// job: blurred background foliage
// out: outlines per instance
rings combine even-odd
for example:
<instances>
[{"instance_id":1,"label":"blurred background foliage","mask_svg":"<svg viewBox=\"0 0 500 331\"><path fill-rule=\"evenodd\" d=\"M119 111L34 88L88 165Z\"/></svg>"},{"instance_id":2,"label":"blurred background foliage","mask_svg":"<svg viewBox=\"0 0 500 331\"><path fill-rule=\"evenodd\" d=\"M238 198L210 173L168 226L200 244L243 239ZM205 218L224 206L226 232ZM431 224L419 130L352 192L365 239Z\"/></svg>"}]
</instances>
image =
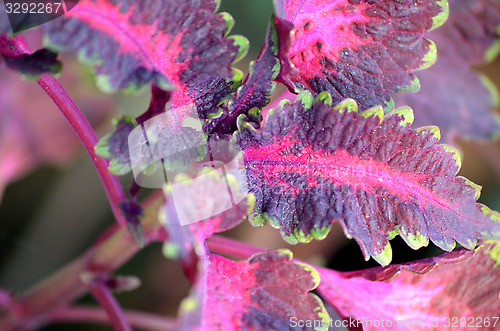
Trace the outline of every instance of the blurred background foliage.
<instances>
[{"instance_id":1,"label":"blurred background foliage","mask_svg":"<svg viewBox=\"0 0 500 331\"><path fill-rule=\"evenodd\" d=\"M70 161L56 166L44 165L6 187L0 206L0 287L20 294L84 252L100 233L114 222L107 200L98 177L81 145ZM154 244L144 249L116 273L137 276L142 280L142 286L134 291L116 295L124 308L146 311L162 315L175 316L181 299L188 295L189 286L178 264L162 257L160 244ZM289 246L280 238L279 233L268 226L256 229L245 223L227 234L243 241L269 248L287 247L293 250L296 257L311 263L317 263L343 270L361 269L376 265L373 261L365 262L356 243L345 238L340 227L335 225L327 239L305 245ZM138 115L148 107L149 91L145 90L133 96L115 95L104 95L96 89L91 69L78 64L70 55L63 55L62 59L65 66L60 79L80 107L86 107L92 99L107 99L107 108L102 118L97 119L97 132L100 137L111 130L111 118L121 114ZM483 186L480 202L500 210L500 145L496 143L459 142L463 157L463 165L460 174ZM236 23L231 33L247 36L251 45L249 53L237 66L247 73L249 62L257 57L272 10L272 0L223 0L220 11L228 11L234 18ZM34 82L21 82L16 100L28 99L36 116L44 117L50 112L59 113L56 107L39 107L38 98L49 98L42 93L25 95L29 90L39 89ZM398 238L392 241L395 263L438 254L439 250L431 245L418 251L412 251ZM84 325L51 325L43 330L110 330L110 326ZM500 60L480 69L500 87ZM0 66L0 79L20 80L17 76ZM81 302L93 304L93 299L87 295ZM127 186L132 176L124 176L123 183ZM81 96L82 83L88 91ZM52 132L56 137L60 132Z\"/></svg>"}]
</instances>

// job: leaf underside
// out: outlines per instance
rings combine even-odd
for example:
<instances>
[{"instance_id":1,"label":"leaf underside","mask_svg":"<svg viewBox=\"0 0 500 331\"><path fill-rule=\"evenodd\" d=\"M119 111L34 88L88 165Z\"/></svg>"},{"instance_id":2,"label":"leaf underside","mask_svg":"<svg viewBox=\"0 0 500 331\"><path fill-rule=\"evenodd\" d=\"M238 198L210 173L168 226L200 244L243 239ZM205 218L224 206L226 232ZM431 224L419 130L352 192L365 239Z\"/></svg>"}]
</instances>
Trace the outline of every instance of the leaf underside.
<instances>
[{"instance_id":1,"label":"leaf underside","mask_svg":"<svg viewBox=\"0 0 500 331\"><path fill-rule=\"evenodd\" d=\"M298 72L289 78L316 93L328 91L336 102L348 97L356 100L362 110L376 105L390 105L392 101L389 96L389 92L416 91L419 87L418 79L409 72L429 67L436 60L435 44L423 37L425 32L442 24L446 19L448 11L447 0L337 0L333 1L313 0L278 0L282 19L292 22L295 26L291 33L291 46L287 55Z\"/></svg>"},{"instance_id":2,"label":"leaf underside","mask_svg":"<svg viewBox=\"0 0 500 331\"><path fill-rule=\"evenodd\" d=\"M241 119L237 142L243 151L249 191L256 196L255 213L252 218L254 225L262 225L268 222L274 227L279 228L284 239L291 243L304 242L325 237L334 221L340 222L347 237L356 239L366 259L371 256L384 266L391 262L392 254L389 240L399 234L413 250L428 245L429 239L442 249L449 251L455 247L455 240L468 249L475 248L477 238L499 237L500 233L500 215L477 203L481 188L463 177L455 177L460 167L459 153L450 146L437 144L440 132L435 126L409 130L414 116L409 108L396 109L385 116L380 106L358 114L356 103L349 98L332 108L330 97L325 91L314 100L307 91L299 96L294 104L285 102L269 113L266 125L258 131Z\"/></svg>"},{"instance_id":3,"label":"leaf underside","mask_svg":"<svg viewBox=\"0 0 500 331\"><path fill-rule=\"evenodd\" d=\"M227 16L214 14L216 3L212 0L191 0L187 1L159 0L152 1L82 0L76 7L62 17L45 25L48 47L69 49L77 53L82 61L92 64L96 70L98 84L104 91L113 91L118 89L135 90L150 82L164 89L176 90L171 99L172 106L182 118L187 117L185 104L195 103L200 113L210 110L219 103L220 99L231 91L232 64L241 48L237 45L245 45L240 40L225 38Z\"/></svg>"},{"instance_id":4,"label":"leaf underside","mask_svg":"<svg viewBox=\"0 0 500 331\"><path fill-rule=\"evenodd\" d=\"M310 293L318 284L319 280L317 271L306 264L291 261L292 255L287 249L277 251L269 251L257 254L244 261L235 262L216 255L209 255L208 260L203 263L205 275L197 283L196 299L186 299L181 306L184 314L181 325L182 330L290 330L290 319L294 317L299 320L322 321L327 322L329 317L322 303L315 295ZM327 328L321 327L317 330L326 330Z\"/></svg>"},{"instance_id":5,"label":"leaf underside","mask_svg":"<svg viewBox=\"0 0 500 331\"><path fill-rule=\"evenodd\" d=\"M430 70L426 70L419 74L421 89L419 93L393 95L396 104L408 105L418 110L414 125L418 126L434 124L440 127L445 142L452 142L457 138L491 139L499 130L499 123L498 116L491 111L492 106L498 106L498 92L495 86L484 77L475 72L471 67L480 65L493 60L499 52L500 40L498 33L500 24L500 2L495 0L480 0L476 1L462 0L456 0L450 3L450 16L444 26L431 32L429 36L436 44L439 50L439 55L436 63Z\"/></svg>"},{"instance_id":6,"label":"leaf underside","mask_svg":"<svg viewBox=\"0 0 500 331\"><path fill-rule=\"evenodd\" d=\"M318 288L320 294L342 317L358 320L365 330L394 330L399 322L398 330L469 330L498 329L500 321L494 319L500 310L500 247L499 242L490 242L472 252L466 253L462 248L459 252L445 253L435 258L382 268L373 272L369 269L363 272L375 276L374 280L368 280L359 275L347 275L320 267L321 283ZM393 279L387 280L386 275L381 269L396 269L401 269ZM422 322L420 326L414 325L417 321ZM382 319L385 321L384 325L379 324Z\"/></svg>"}]
</instances>

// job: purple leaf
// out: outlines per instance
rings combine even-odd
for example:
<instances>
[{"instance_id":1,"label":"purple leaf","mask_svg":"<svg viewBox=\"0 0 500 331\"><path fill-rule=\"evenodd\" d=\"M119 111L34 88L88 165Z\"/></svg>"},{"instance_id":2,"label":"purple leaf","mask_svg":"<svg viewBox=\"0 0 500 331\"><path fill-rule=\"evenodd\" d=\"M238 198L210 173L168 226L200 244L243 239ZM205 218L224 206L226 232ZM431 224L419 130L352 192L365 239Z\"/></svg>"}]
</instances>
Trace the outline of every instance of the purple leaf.
<instances>
[{"instance_id":1,"label":"purple leaf","mask_svg":"<svg viewBox=\"0 0 500 331\"><path fill-rule=\"evenodd\" d=\"M180 174L173 182L168 184L164 190L167 197L165 205L160 211L160 217L169 234L169 240L166 244L165 251L169 257L185 259L190 257L190 252L195 248L199 249L212 234L226 231L235 227L248 217L254 206L253 196L249 195L238 201L236 193L233 197L234 205L224 197L224 193L238 191L235 177L229 174L212 170L195 178ZM196 220L188 224L181 224L179 218L183 219Z\"/></svg>"},{"instance_id":2,"label":"purple leaf","mask_svg":"<svg viewBox=\"0 0 500 331\"><path fill-rule=\"evenodd\" d=\"M432 42L423 38L425 32L442 24L446 19L448 12L447 0L339 0L335 1L313 0L276 0L276 5L280 18L292 22L295 26L291 34L291 46L287 55L298 70L290 79L317 93L328 91L336 102L348 97L355 99L362 109L382 104L390 105L392 101L389 96L389 92L406 91L416 91L419 87L418 79L409 72L429 67L436 60L436 48Z\"/></svg>"},{"instance_id":3,"label":"purple leaf","mask_svg":"<svg viewBox=\"0 0 500 331\"><path fill-rule=\"evenodd\" d=\"M445 253L437 257L408 263L347 274L328 269L318 268L321 276L321 281L318 290L321 295L342 317L357 320L364 330L426 330L497 330L500 326L500 321L497 316L500 309L500 267L500 247L499 242L490 242L479 248L474 252L468 252L463 249L450 253ZM392 279L388 279L386 270L392 275L396 269L397 271ZM372 280L365 279L367 273ZM416 323L421 323L419 327Z\"/></svg>"},{"instance_id":4,"label":"purple leaf","mask_svg":"<svg viewBox=\"0 0 500 331\"><path fill-rule=\"evenodd\" d=\"M303 263L291 261L292 255L289 250L269 251L257 254L244 261L235 262L216 255L209 255L203 262L203 275L199 278L193 296L185 300L181 306L182 312L180 330L275 330L314 329L313 327L307 328L293 328L293 322L298 320L314 322L317 330L327 330L329 316L321 301L313 294L308 293L315 288L319 282L318 272L313 268Z\"/></svg>"},{"instance_id":5,"label":"purple leaf","mask_svg":"<svg viewBox=\"0 0 500 331\"><path fill-rule=\"evenodd\" d=\"M161 0L150 2L103 0L81 0L77 6L63 16L47 24L45 29L49 46L57 49L67 48L77 52L82 60L94 65L99 86L108 92L118 89L135 90L143 85L151 82L163 89L175 90L172 96L172 107L181 119L187 117L185 104L195 103L201 113L216 106L222 97L229 93L233 75L231 65L243 51L247 43L246 39L237 36L226 39L226 20L233 19L227 14L214 14L216 3L212 0L186 1Z\"/></svg>"},{"instance_id":6,"label":"purple leaf","mask_svg":"<svg viewBox=\"0 0 500 331\"><path fill-rule=\"evenodd\" d=\"M237 141L243 150L249 191L256 196L256 206L252 221L254 225L262 225L268 222L275 228L279 228L284 239L290 243L307 242L314 238L323 239L327 234L333 221L339 221L347 237L356 239L366 259L371 256L381 264L388 265L393 255L388 241L399 234L413 250L428 245L429 239L442 249L450 251L455 247L455 241L472 250L478 238L500 238L500 215L477 203L480 192L479 186L462 177L455 177L460 167L459 153L450 146L437 144L440 136L438 127L426 127L410 131L413 115L411 108L398 108L385 116L381 107L376 107L357 114L357 104L350 98L332 107L328 92L321 93L314 101L310 93L304 91L293 104L283 102L278 109L270 111L265 125L260 131L241 120Z\"/></svg>"},{"instance_id":7,"label":"purple leaf","mask_svg":"<svg viewBox=\"0 0 500 331\"><path fill-rule=\"evenodd\" d=\"M275 24L272 19L268 27L264 44L256 61L251 63L249 73L245 79L241 87L238 88L232 99L219 117L209 121L203 130L209 133L230 134L237 130L237 117L242 114L249 115L249 111L254 108L261 109L270 102L270 95L274 92L275 84L273 81L277 76L280 70L280 63L277 57L279 49L277 32ZM256 122L260 124L260 116L257 116Z\"/></svg>"},{"instance_id":8,"label":"purple leaf","mask_svg":"<svg viewBox=\"0 0 500 331\"><path fill-rule=\"evenodd\" d=\"M399 104L406 104L418 110L415 122L415 126L428 125L437 125L441 128L444 142L453 142L455 138L491 139L499 130L499 117L492 112L492 107L498 105L498 92L495 86L484 76L473 71L471 67L483 64L493 60L498 53L500 39L497 28L500 24L500 2L493 0L480 0L476 1L462 0L455 0L450 3L450 17L444 26L430 33L429 37L433 39L438 46L439 54L436 64L429 70L422 72L419 76L422 87L420 93L394 95L395 101Z\"/></svg>"}]
</instances>

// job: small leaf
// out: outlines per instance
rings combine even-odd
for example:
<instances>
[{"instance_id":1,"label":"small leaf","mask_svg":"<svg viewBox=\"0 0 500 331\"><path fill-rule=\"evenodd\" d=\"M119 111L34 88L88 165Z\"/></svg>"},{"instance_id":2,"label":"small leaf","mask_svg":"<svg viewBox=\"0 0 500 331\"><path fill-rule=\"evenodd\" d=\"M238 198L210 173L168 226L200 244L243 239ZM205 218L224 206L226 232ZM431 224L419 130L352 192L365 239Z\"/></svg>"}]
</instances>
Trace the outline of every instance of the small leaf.
<instances>
[{"instance_id":1,"label":"small leaf","mask_svg":"<svg viewBox=\"0 0 500 331\"><path fill-rule=\"evenodd\" d=\"M46 49L42 49L30 54L25 54L15 57L3 56L3 58L8 67L26 76L35 78L43 73L58 74L61 69L61 63L57 59L57 53L55 53Z\"/></svg>"},{"instance_id":2,"label":"small leaf","mask_svg":"<svg viewBox=\"0 0 500 331\"><path fill-rule=\"evenodd\" d=\"M137 128L137 123L135 119L124 115L122 118L115 118L113 121L113 125L115 126L115 130L111 133L101 138L95 147L96 154L102 157L110 160L109 169L110 173L117 175L122 175L126 174L132 170L129 151L128 138L129 135L136 126Z\"/></svg>"},{"instance_id":3,"label":"small leaf","mask_svg":"<svg viewBox=\"0 0 500 331\"><path fill-rule=\"evenodd\" d=\"M417 249L428 244L429 239L442 249L449 251L455 247L455 241L472 250L478 238L498 238L500 234L500 215L477 203L480 187L462 177L455 177L460 167L459 153L450 146L437 144L438 139L437 128L428 127L413 131L409 129L413 119L413 112L407 107L397 109L384 116L380 106L358 114L356 103L349 98L332 107L332 98L324 91L314 101L310 93L306 92L298 96L294 104L282 102L279 108L269 112L265 126L259 131L241 119L237 141L243 150L248 188L256 196L256 206L252 220L255 225L262 225L268 222L275 228L279 228L284 239L290 243L305 242L326 237L332 222L337 221L341 224L347 237L356 239L366 259L371 256L384 266L390 262L392 254L388 239L395 230L411 248Z\"/></svg>"},{"instance_id":4,"label":"small leaf","mask_svg":"<svg viewBox=\"0 0 500 331\"><path fill-rule=\"evenodd\" d=\"M174 254L168 254L168 257L185 259L189 257L192 250L199 251L205 240L215 233L224 232L235 227L245 220L253 208L253 195L240 195L236 179L232 174L207 168L196 177L192 178L185 175L180 175L165 187L164 191L167 198L164 207L160 209L159 218L169 233L169 239L166 245L165 252L174 252Z\"/></svg>"},{"instance_id":5,"label":"small leaf","mask_svg":"<svg viewBox=\"0 0 500 331\"><path fill-rule=\"evenodd\" d=\"M216 255L209 255L203 263L203 276L199 278L193 295L184 301L181 307L181 330L284 330L293 329L293 319L315 323L310 329L327 330L330 319L328 314L321 301L313 294L309 292L316 288L319 282L319 275L315 269L305 264L291 261L292 255L287 249L277 251L269 251L257 254L244 261L235 262Z\"/></svg>"},{"instance_id":6,"label":"small leaf","mask_svg":"<svg viewBox=\"0 0 500 331\"><path fill-rule=\"evenodd\" d=\"M354 323L363 326L363 330L417 330L469 330L498 329L500 321L496 317L500 309L500 269L495 264L495 252L500 247L499 242L490 242L472 252L467 253L463 248L457 252L445 253L437 257L389 267L350 273L343 273L328 269L318 268L321 275L321 282L318 288L320 294L343 318L358 320ZM390 280L384 270L388 270L393 276ZM362 277L370 274L371 281ZM415 323L421 323L418 327Z\"/></svg>"},{"instance_id":7,"label":"small leaf","mask_svg":"<svg viewBox=\"0 0 500 331\"><path fill-rule=\"evenodd\" d=\"M429 67L436 59L436 48L432 42L423 38L425 32L442 24L446 19L448 12L448 4L446 0L395 0L377 1L360 0L338 1L306 0L276 0L275 4L280 19L287 20L294 24L288 56L297 71L290 79L317 93L328 91L336 102L348 97L356 100L362 110L381 104L389 107L392 103L388 92L407 91L416 91L419 87L418 79L409 72Z\"/></svg>"},{"instance_id":8,"label":"small leaf","mask_svg":"<svg viewBox=\"0 0 500 331\"><path fill-rule=\"evenodd\" d=\"M183 119L187 116L184 106L189 103L195 104L199 112L204 112L216 106L224 96L230 92L232 74L231 65L241 51L241 38L231 39L225 37L227 28L227 15L215 15L216 3L212 0L207 0L180 2L172 0L163 0L152 2L140 2L129 0L117 2L108 0L81 0L77 6L60 18L44 25L46 34L47 45L54 49L69 49L77 53L81 60L94 66L97 76L97 84L105 91L111 92L120 89L133 92L145 84L152 83L165 90L175 90L172 96L171 108L176 110Z\"/></svg>"},{"instance_id":9,"label":"small leaf","mask_svg":"<svg viewBox=\"0 0 500 331\"><path fill-rule=\"evenodd\" d=\"M500 43L500 39L497 28L500 24L500 5L499 1L481 0L474 1L464 0L455 0L450 3L450 17L444 26L430 33L429 37L435 41L439 49L438 59L432 69L423 71L419 76L422 88L418 94L401 94L393 96L397 104L405 104L419 110L414 125L418 126L429 125L438 125L443 133L443 141L447 143L453 143L456 138L491 139L500 131L498 115L493 112L491 108L498 106L498 90L486 77L475 72L471 67L480 65L493 60L497 56Z\"/></svg>"},{"instance_id":10,"label":"small leaf","mask_svg":"<svg viewBox=\"0 0 500 331\"><path fill-rule=\"evenodd\" d=\"M130 233L139 247L144 247L145 241L144 232L140 221L144 215L144 210L140 204L133 200L128 200L118 204L123 216L125 217L126 223Z\"/></svg>"},{"instance_id":11,"label":"small leaf","mask_svg":"<svg viewBox=\"0 0 500 331\"><path fill-rule=\"evenodd\" d=\"M278 43L278 37L275 24L273 19L271 19L267 31L264 44L257 60L251 63L249 73L242 85L238 89L229 103L220 116L209 121L204 127L204 131L209 133L230 134L237 130L236 120L239 115L248 113L253 108L261 109L270 102L269 96L273 93L275 86L274 80L277 76L280 70L280 63L277 57L279 48ZM260 124L260 116L255 120Z\"/></svg>"}]
</instances>

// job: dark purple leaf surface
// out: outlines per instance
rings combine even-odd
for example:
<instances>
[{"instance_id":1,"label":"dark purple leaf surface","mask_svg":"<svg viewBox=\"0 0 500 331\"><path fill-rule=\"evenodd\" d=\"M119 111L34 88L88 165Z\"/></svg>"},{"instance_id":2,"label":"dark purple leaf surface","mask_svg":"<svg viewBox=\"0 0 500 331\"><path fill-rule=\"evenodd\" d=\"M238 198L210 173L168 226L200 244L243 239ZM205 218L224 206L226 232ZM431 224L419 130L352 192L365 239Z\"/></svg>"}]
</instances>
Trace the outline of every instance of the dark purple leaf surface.
<instances>
[{"instance_id":1,"label":"dark purple leaf surface","mask_svg":"<svg viewBox=\"0 0 500 331\"><path fill-rule=\"evenodd\" d=\"M141 2L130 0L123 1L111 0L83 0L68 13L46 25L47 40L50 47L70 49L77 53L83 61L93 64L96 70L98 83L104 90L111 91L118 89L135 90L143 85L151 82L164 89L176 90L172 97L172 107L178 114L181 120L188 115L186 105L194 103L201 114L217 105L221 98L230 92L232 73L231 64L246 45L246 40L240 37L226 38L226 20L231 19L228 15L215 15L216 2L212 0L193 0L185 1L161 0Z\"/></svg>"},{"instance_id":2,"label":"dark purple leaf surface","mask_svg":"<svg viewBox=\"0 0 500 331\"><path fill-rule=\"evenodd\" d=\"M445 253L437 257L389 267L346 274L327 269L319 268L321 280L318 290L320 294L342 317L358 320L359 326L363 325L365 330L385 331L390 330L498 330L500 326L498 315L500 308L500 246L498 241L486 243L474 252L461 249L457 252ZM395 269L400 269L392 279L387 279L387 271L392 274ZM375 281L364 278L367 274Z\"/></svg>"},{"instance_id":3,"label":"dark purple leaf surface","mask_svg":"<svg viewBox=\"0 0 500 331\"><path fill-rule=\"evenodd\" d=\"M313 328L295 328L291 326L291 319L315 322L319 327L315 330L327 330L322 322L328 325L329 317L322 303L315 295L310 293L319 284L319 275L315 269L305 264L291 261L292 255L287 249L277 251L269 251L257 254L244 261L235 262L216 255L210 255L203 262L203 276L198 280L195 293L181 305L183 312L180 330L313 330Z\"/></svg>"},{"instance_id":4,"label":"dark purple leaf surface","mask_svg":"<svg viewBox=\"0 0 500 331\"><path fill-rule=\"evenodd\" d=\"M424 33L442 24L446 19L448 12L448 3L444 0L339 0L332 1L317 0L276 0L276 6L279 17L292 22L295 26L291 34L291 46L287 55L298 70L290 79L315 92L328 91L336 102L348 97L356 100L362 110L377 105L390 105L392 101L389 96L389 92L404 91L416 91L419 87L418 79L409 72L429 67L436 60L436 48L432 42L424 38Z\"/></svg>"},{"instance_id":5,"label":"dark purple leaf surface","mask_svg":"<svg viewBox=\"0 0 500 331\"><path fill-rule=\"evenodd\" d=\"M356 239L366 259L371 256L384 266L391 262L392 254L389 240L399 234L413 250L428 245L429 239L442 249L449 251L455 247L455 241L472 250L478 238L498 238L500 234L500 215L477 203L481 188L463 177L455 177L461 165L457 151L450 146L437 144L440 135L437 126L409 130L414 117L410 108L398 108L385 116L380 106L358 114L356 103L350 98L332 107L330 97L325 91L314 100L308 92L303 92L293 104L285 103L268 114L266 125L260 130L241 120L237 141L243 150L249 191L257 197L253 223L260 226L268 222L275 228L279 228L283 237L290 243L307 242L314 238L323 239L329 231L332 222L339 221L347 237Z\"/></svg>"},{"instance_id":6,"label":"dark purple leaf surface","mask_svg":"<svg viewBox=\"0 0 500 331\"><path fill-rule=\"evenodd\" d=\"M498 116L492 110L493 106L498 106L498 92L495 86L485 77L475 72L471 67L479 65L492 61L498 53L500 45L498 30L500 23L500 1L496 0L452 0L450 4L450 16L447 22L440 28L432 32L428 35L436 44L439 50L437 63L430 69L419 74L421 89L419 93L413 94L399 94L393 96L397 104L408 105L416 110L415 126L430 125L438 125L443 133L443 141L451 143L457 138L489 139L499 132L499 123Z\"/></svg>"},{"instance_id":7,"label":"dark purple leaf surface","mask_svg":"<svg viewBox=\"0 0 500 331\"><path fill-rule=\"evenodd\" d=\"M56 74L60 72L61 68L61 63L57 59L57 55L58 54L46 49L42 49L37 51L32 54L25 54L15 57L3 56L3 58L8 67L19 72L24 75L31 76L37 76L44 73Z\"/></svg>"}]
</instances>

